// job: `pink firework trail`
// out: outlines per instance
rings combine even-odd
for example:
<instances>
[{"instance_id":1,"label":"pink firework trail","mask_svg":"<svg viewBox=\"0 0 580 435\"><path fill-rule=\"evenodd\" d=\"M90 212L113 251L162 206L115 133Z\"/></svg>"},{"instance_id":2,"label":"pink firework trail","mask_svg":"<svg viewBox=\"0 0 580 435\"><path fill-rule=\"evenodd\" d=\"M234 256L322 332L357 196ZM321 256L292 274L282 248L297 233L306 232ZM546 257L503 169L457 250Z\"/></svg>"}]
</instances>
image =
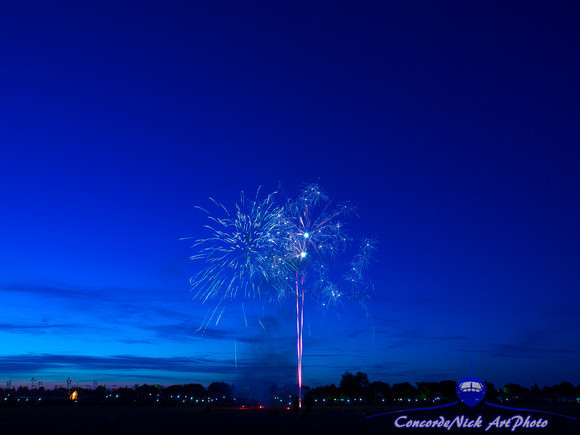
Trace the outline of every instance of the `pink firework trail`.
<instances>
[{"instance_id":1,"label":"pink firework trail","mask_svg":"<svg viewBox=\"0 0 580 435\"><path fill-rule=\"evenodd\" d=\"M305 282L304 273L299 275L296 271L296 314L297 336L297 361L298 391L299 389L298 395L299 407L301 407L302 395L301 391L302 389L302 364L303 342L304 311L304 280Z\"/></svg>"}]
</instances>

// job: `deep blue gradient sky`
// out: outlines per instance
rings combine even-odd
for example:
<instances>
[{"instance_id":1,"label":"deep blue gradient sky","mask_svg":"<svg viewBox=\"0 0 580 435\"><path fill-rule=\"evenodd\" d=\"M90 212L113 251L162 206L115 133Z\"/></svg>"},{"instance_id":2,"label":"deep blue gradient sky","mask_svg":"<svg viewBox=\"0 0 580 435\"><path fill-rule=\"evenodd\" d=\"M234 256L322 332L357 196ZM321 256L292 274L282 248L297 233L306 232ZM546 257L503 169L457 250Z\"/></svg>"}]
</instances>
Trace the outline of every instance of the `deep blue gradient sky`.
<instances>
[{"instance_id":1,"label":"deep blue gradient sky","mask_svg":"<svg viewBox=\"0 0 580 435\"><path fill-rule=\"evenodd\" d=\"M336 201L350 200L360 215L347 226L352 236L377 235L381 246L372 274L376 289L370 309L375 330L356 306L345 305L339 316L322 316L313 303L307 304L307 335L304 342L304 384L314 386L338 382L344 370L367 372L370 379L388 382L458 380L469 374L469 361L473 358L473 374L495 384L550 385L564 381L580 384L580 55L580 5L576 2L427 2L190 2L18 1L0 6L0 152L0 380L29 385L32 376L50 386L67 381L106 384L213 382L296 382L295 328L292 304L267 307L263 330L253 317L246 328L239 313L232 310L203 334L196 333L209 307L192 299L188 279L197 271L187 237L202 237L205 215L194 206L211 207L210 196L231 208L242 190L252 196L260 185L266 193L281 184L294 197L303 183L319 182Z\"/></svg>"}]
</instances>

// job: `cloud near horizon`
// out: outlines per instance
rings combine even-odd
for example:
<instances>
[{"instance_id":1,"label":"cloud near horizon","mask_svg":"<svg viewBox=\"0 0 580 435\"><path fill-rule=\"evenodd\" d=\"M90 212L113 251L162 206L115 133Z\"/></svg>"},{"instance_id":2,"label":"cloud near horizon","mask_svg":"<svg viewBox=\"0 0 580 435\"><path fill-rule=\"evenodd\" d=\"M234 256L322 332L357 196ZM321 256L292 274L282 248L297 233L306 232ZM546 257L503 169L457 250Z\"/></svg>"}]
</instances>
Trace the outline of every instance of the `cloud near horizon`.
<instances>
[{"instance_id":1,"label":"cloud near horizon","mask_svg":"<svg viewBox=\"0 0 580 435\"><path fill-rule=\"evenodd\" d=\"M143 372L147 372L150 378L174 379L166 373L187 374L191 379L196 375L212 375L216 380L221 375L229 377L234 373L239 376L249 376L256 373L266 373L275 378L283 377L296 370L293 365L280 365L274 360L261 360L257 366L250 361L240 361L234 369L232 362L204 357L143 357L128 355L116 355L105 357L82 355L38 354L30 353L26 354L4 356L0 361L0 372L7 374L16 379L27 379L33 376L39 379L46 374L77 372L90 373L99 379L106 378L113 379L116 375L119 380L130 378L143 378ZM191 382L204 382L206 377L202 376L204 379L191 380ZM46 382L54 382L60 379L47 379Z\"/></svg>"}]
</instances>

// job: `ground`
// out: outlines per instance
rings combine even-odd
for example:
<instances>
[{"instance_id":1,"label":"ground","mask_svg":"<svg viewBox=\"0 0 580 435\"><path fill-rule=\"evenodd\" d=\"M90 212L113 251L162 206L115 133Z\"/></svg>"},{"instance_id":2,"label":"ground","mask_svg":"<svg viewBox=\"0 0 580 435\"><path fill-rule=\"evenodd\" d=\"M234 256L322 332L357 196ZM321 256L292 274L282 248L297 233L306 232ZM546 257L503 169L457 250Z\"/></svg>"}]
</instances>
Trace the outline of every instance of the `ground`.
<instances>
[{"instance_id":1,"label":"ground","mask_svg":"<svg viewBox=\"0 0 580 435\"><path fill-rule=\"evenodd\" d=\"M398 434L469 433L504 434L513 433L508 428L472 429L453 430L426 428L398 428L394 426L395 417L408 414L408 418L435 419L442 415L448 418L464 415L474 419L480 414L486 425L499 415L503 416L519 414L526 416L526 412L511 412L489 408L472 409L459 405L454 409L399 413L366 418L393 409L367 407L363 408L350 407L344 408L314 408L311 414L301 413L297 415L290 410L276 409L256 409L212 408L208 413L204 408L186 407L110 406L84 406L0 407L0 433L19 434L76 434L182 434L186 433L205 434L305 434L364 434L369 433ZM546 435L556 434L563 435L580 433L580 420L573 420L546 414L535 414L533 418L546 418L550 421L546 428L517 428L516 433ZM580 407L549 409L553 412L580 418Z\"/></svg>"}]
</instances>

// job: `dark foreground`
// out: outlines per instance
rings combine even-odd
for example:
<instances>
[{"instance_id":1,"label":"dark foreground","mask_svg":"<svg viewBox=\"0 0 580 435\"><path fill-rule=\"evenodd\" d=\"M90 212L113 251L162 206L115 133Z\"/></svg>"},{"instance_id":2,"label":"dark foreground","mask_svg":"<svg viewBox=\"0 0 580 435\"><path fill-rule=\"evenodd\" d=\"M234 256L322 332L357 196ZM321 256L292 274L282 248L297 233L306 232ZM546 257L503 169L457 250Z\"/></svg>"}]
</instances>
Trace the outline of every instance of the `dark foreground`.
<instances>
[{"instance_id":1,"label":"dark foreground","mask_svg":"<svg viewBox=\"0 0 580 435\"><path fill-rule=\"evenodd\" d=\"M295 414L291 410L279 409L260 409L212 408L208 414L204 408L186 407L91 406L55 406L0 408L0 434L113 434L280 434L386 434L440 434L444 433L487 434L506 434L571 435L580 433L580 421L546 414L506 411L478 405L472 409L460 404L452 409L424 411L407 411L367 418L370 416L394 410L386 408L314 408L311 414ZM443 428L397 428L394 424L396 417L408 416L398 421L439 419L443 415L447 420L461 415L474 420L480 415L484 423L482 428L447 429ZM485 427L498 416L504 418L517 415L548 419L549 423L545 428L518 428L512 432L511 428L490 427L486 432ZM576 407L545 409L560 414L580 418L580 409Z\"/></svg>"}]
</instances>

